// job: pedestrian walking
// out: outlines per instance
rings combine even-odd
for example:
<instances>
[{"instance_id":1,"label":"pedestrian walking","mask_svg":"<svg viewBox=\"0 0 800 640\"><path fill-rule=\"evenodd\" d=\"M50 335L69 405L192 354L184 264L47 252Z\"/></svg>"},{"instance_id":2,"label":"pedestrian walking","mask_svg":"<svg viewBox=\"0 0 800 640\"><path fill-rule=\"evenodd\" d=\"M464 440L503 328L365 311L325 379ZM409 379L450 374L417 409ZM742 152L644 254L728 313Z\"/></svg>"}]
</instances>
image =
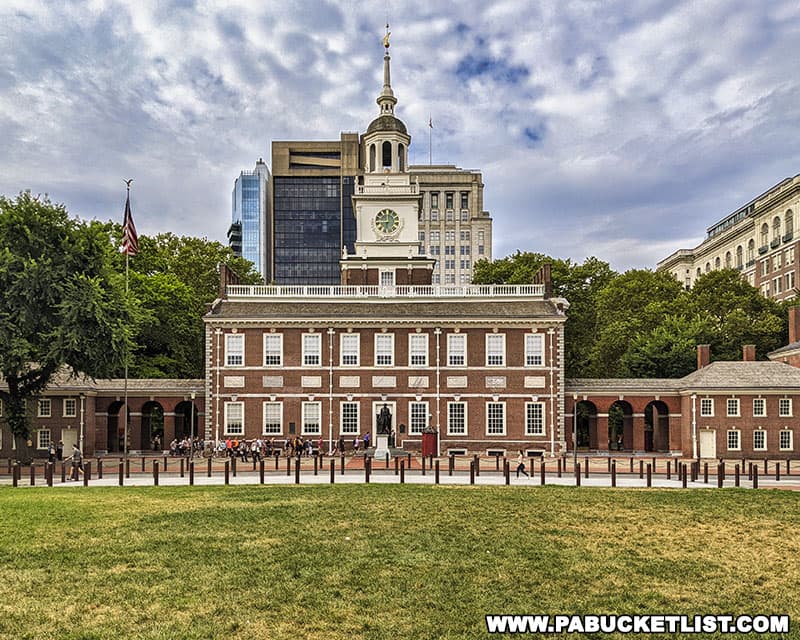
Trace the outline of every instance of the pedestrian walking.
<instances>
[{"instance_id":1,"label":"pedestrian walking","mask_svg":"<svg viewBox=\"0 0 800 640\"><path fill-rule=\"evenodd\" d=\"M525 469L525 457L522 450L520 450L518 455L517 462L516 477L519 478L520 473L523 473L526 477L530 477L528 473Z\"/></svg>"}]
</instances>

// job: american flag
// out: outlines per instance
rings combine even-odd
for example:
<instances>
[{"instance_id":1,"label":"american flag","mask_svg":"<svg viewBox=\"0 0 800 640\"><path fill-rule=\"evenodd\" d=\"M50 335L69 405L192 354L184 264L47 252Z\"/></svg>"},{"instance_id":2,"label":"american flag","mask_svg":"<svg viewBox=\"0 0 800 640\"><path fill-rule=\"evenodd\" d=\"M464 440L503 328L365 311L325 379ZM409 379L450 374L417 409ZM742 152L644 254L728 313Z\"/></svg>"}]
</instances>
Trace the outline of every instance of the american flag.
<instances>
[{"instance_id":1,"label":"american flag","mask_svg":"<svg viewBox=\"0 0 800 640\"><path fill-rule=\"evenodd\" d=\"M135 255L139 252L138 241L138 237L134 222L132 217L130 205L130 197L129 192L126 199L123 228L123 232L122 253L131 256Z\"/></svg>"}]
</instances>

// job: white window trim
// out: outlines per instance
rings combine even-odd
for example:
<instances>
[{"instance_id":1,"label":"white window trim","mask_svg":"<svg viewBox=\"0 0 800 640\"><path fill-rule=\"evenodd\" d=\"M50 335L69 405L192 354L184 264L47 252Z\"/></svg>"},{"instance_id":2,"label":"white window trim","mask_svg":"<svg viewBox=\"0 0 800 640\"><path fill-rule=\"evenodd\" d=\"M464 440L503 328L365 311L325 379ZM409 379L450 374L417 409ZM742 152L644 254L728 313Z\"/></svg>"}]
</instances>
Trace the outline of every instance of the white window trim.
<instances>
[{"instance_id":1,"label":"white window trim","mask_svg":"<svg viewBox=\"0 0 800 640\"><path fill-rule=\"evenodd\" d=\"M713 398L700 398L700 417L714 417L715 409L715 403ZM710 412L706 413L703 408L704 401L708 401L710 404Z\"/></svg>"},{"instance_id":2,"label":"white window trim","mask_svg":"<svg viewBox=\"0 0 800 640\"><path fill-rule=\"evenodd\" d=\"M411 333L409 336L409 344L408 365L411 367L429 367L429 333ZM414 338L422 338L424 342L425 346L424 352L425 360L424 364L412 364L412 356L414 352L412 348L412 343Z\"/></svg>"},{"instance_id":3,"label":"white window trim","mask_svg":"<svg viewBox=\"0 0 800 640\"><path fill-rule=\"evenodd\" d=\"M429 418L430 412L430 406L428 401L421 401L411 400L408 405L408 431L409 435L419 435L423 433L424 429L428 427L430 422ZM413 423L412 416L413 418L412 407L414 405L420 405L424 406L424 424L421 431L417 431L413 430Z\"/></svg>"},{"instance_id":4,"label":"white window trim","mask_svg":"<svg viewBox=\"0 0 800 640\"><path fill-rule=\"evenodd\" d=\"M380 287L394 287L396 283L395 269L383 268L379 272L379 278L378 282ZM384 279L392 281L388 283L384 283ZM390 276L390 278L385 278L385 276Z\"/></svg>"},{"instance_id":5,"label":"white window trim","mask_svg":"<svg viewBox=\"0 0 800 640\"><path fill-rule=\"evenodd\" d=\"M308 435L319 436L322 432L322 401L302 401L301 418L301 435ZM315 404L318 408L318 431L309 431L307 428L307 416L309 407Z\"/></svg>"},{"instance_id":6,"label":"white window trim","mask_svg":"<svg viewBox=\"0 0 800 640\"><path fill-rule=\"evenodd\" d=\"M753 432L753 451L767 451L767 433L765 429L754 429ZM756 447L756 433L763 433L764 443L763 447Z\"/></svg>"},{"instance_id":7,"label":"white window trim","mask_svg":"<svg viewBox=\"0 0 800 640\"><path fill-rule=\"evenodd\" d=\"M753 398L753 409L752 413L753 417L767 417L767 404L765 398ZM756 413L756 405L757 401L761 403L763 407L763 411L760 413Z\"/></svg>"},{"instance_id":8,"label":"white window trim","mask_svg":"<svg viewBox=\"0 0 800 640\"><path fill-rule=\"evenodd\" d=\"M726 417L741 417L741 402L739 398L726 398ZM731 413L731 404L735 402L735 413Z\"/></svg>"},{"instance_id":9,"label":"white window trim","mask_svg":"<svg viewBox=\"0 0 800 640\"><path fill-rule=\"evenodd\" d=\"M37 429L37 449L47 449L52 441L51 435L51 431L48 427L44 429ZM43 434L47 434L47 443L43 445L42 438Z\"/></svg>"},{"instance_id":10,"label":"white window trim","mask_svg":"<svg viewBox=\"0 0 800 640\"><path fill-rule=\"evenodd\" d=\"M52 417L52 400L49 398L40 398L37 403L37 418L48 418ZM47 406L47 412L43 412L43 406Z\"/></svg>"},{"instance_id":11,"label":"white window trim","mask_svg":"<svg viewBox=\"0 0 800 640\"><path fill-rule=\"evenodd\" d=\"M340 334L340 342L339 346L340 354L340 367L356 367L360 366L360 333L348 333L344 332ZM355 351L355 357L356 361L354 364L344 363L344 359L345 353L344 344L346 340L354 340L356 348Z\"/></svg>"},{"instance_id":12,"label":"white window trim","mask_svg":"<svg viewBox=\"0 0 800 640\"><path fill-rule=\"evenodd\" d=\"M725 439L726 449L728 451L741 451L742 439L741 434L741 430L737 429L730 429L726 431ZM733 448L728 445L730 444L729 435L731 433L737 433L738 435L737 439L738 443L738 447Z\"/></svg>"},{"instance_id":13,"label":"white window trim","mask_svg":"<svg viewBox=\"0 0 800 640\"><path fill-rule=\"evenodd\" d=\"M779 417L793 417L793 403L791 398L779 398ZM781 406L783 402L788 402L788 413L784 413Z\"/></svg>"},{"instance_id":14,"label":"white window trim","mask_svg":"<svg viewBox=\"0 0 800 640\"><path fill-rule=\"evenodd\" d=\"M283 435L283 401L264 401L262 404L262 435L269 436ZM278 424L279 430L275 432L269 432L266 430L267 418L267 409L268 405L278 405L279 411Z\"/></svg>"},{"instance_id":15,"label":"white window trim","mask_svg":"<svg viewBox=\"0 0 800 640\"><path fill-rule=\"evenodd\" d=\"M385 333L379 332L375 334L374 341L374 365L376 368L393 367L395 362L395 333ZM378 364L378 358L379 354L378 349L378 342L381 337L388 338L391 344L390 363L386 364Z\"/></svg>"},{"instance_id":16,"label":"white window trim","mask_svg":"<svg viewBox=\"0 0 800 640\"><path fill-rule=\"evenodd\" d=\"M463 401L448 401L447 406L447 436L468 436L469 429L468 412L468 402L461 400ZM451 405L463 405L464 409L464 432L459 432L453 431L451 428L451 420L450 409Z\"/></svg>"},{"instance_id":17,"label":"white window trim","mask_svg":"<svg viewBox=\"0 0 800 640\"><path fill-rule=\"evenodd\" d=\"M243 401L226 401L224 404L224 422L223 426L224 430L224 435L237 436L244 436L245 430L245 409ZM229 431L229 412L232 406L237 405L241 406L241 420L242 428L241 433L234 433Z\"/></svg>"},{"instance_id":18,"label":"white window trim","mask_svg":"<svg viewBox=\"0 0 800 640\"><path fill-rule=\"evenodd\" d=\"M62 402L62 417L67 417L72 418L77 417L77 412L78 400L75 398L64 398ZM74 410L72 413L68 413L67 408L67 404L69 401L73 401Z\"/></svg>"},{"instance_id":19,"label":"white window trim","mask_svg":"<svg viewBox=\"0 0 800 640\"><path fill-rule=\"evenodd\" d=\"M544 334L535 332L531 333L525 334L524 350L523 357L523 365L527 368L542 368L546 366L545 363ZM533 342L535 340L539 342L541 358L541 364L528 364L528 348L529 342Z\"/></svg>"},{"instance_id":20,"label":"white window trim","mask_svg":"<svg viewBox=\"0 0 800 640\"><path fill-rule=\"evenodd\" d=\"M245 359L245 335L241 333L227 333L225 336L225 367L243 367ZM241 363L231 363L230 358L233 356L238 356L238 353L232 353L231 342L235 340L237 341L241 341Z\"/></svg>"},{"instance_id":21,"label":"white window trim","mask_svg":"<svg viewBox=\"0 0 800 640\"><path fill-rule=\"evenodd\" d=\"M485 432L486 436L507 436L507 408L505 400L496 402L492 401L485 404ZM502 405L503 409L503 418L502 433L491 433L489 430L489 407L492 405Z\"/></svg>"},{"instance_id":22,"label":"white window trim","mask_svg":"<svg viewBox=\"0 0 800 640\"><path fill-rule=\"evenodd\" d=\"M506 333L487 333L485 336L485 362L487 367L506 367ZM501 363L499 364L489 364L489 344L490 340L499 338L502 344Z\"/></svg>"},{"instance_id":23,"label":"white window trim","mask_svg":"<svg viewBox=\"0 0 800 640\"><path fill-rule=\"evenodd\" d=\"M466 368L468 364L468 344L467 335L462 333L449 333L447 336L447 367L451 367ZM464 362L461 364L453 364L451 360L452 356L456 355L455 353L451 353L451 337L461 341L463 345L463 354Z\"/></svg>"},{"instance_id":24,"label":"white window trim","mask_svg":"<svg viewBox=\"0 0 800 640\"><path fill-rule=\"evenodd\" d=\"M284 359L283 356L283 333L263 333L263 366L272 368L277 367L282 367ZM278 364L267 364L267 342L269 337L278 338L279 344L279 348L278 352L279 362Z\"/></svg>"},{"instance_id":25,"label":"white window trim","mask_svg":"<svg viewBox=\"0 0 800 640\"><path fill-rule=\"evenodd\" d=\"M360 402L355 400L352 401L346 400L340 402L339 421L339 432L340 436L352 436L360 434L360 421L361 415L360 406ZM344 431L344 411L345 405L355 405L356 409L356 423L354 432L348 431Z\"/></svg>"},{"instance_id":26,"label":"white window trim","mask_svg":"<svg viewBox=\"0 0 800 640\"><path fill-rule=\"evenodd\" d=\"M322 335L319 333L303 333L301 336L301 362L303 367L320 367L322 364ZM309 349L307 352L307 337L312 337L317 344L314 354ZM316 355L319 359L319 361L315 363L307 363L306 360L307 356L311 356Z\"/></svg>"},{"instance_id":27,"label":"white window trim","mask_svg":"<svg viewBox=\"0 0 800 640\"><path fill-rule=\"evenodd\" d=\"M538 402L525 402L525 436L534 436L539 437L546 436L546 406L544 402L536 401ZM529 407L533 406L538 405L541 409L541 433L535 433L529 428L528 419L528 413Z\"/></svg>"},{"instance_id":28,"label":"white window trim","mask_svg":"<svg viewBox=\"0 0 800 640\"><path fill-rule=\"evenodd\" d=\"M793 442L793 431L790 429L781 429L778 436L779 438L778 443L779 441L779 451L794 451ZM781 441L780 437L781 433L789 433L789 447L781 447L780 445Z\"/></svg>"}]
</instances>

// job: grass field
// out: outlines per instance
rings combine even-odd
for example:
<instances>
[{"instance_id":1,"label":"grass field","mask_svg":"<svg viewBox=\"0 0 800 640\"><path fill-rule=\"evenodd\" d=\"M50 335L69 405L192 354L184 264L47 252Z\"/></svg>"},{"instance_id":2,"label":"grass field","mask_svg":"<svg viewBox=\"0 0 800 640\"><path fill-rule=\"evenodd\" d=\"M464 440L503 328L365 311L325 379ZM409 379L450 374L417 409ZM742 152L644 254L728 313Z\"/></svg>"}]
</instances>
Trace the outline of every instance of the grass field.
<instances>
[{"instance_id":1,"label":"grass field","mask_svg":"<svg viewBox=\"0 0 800 640\"><path fill-rule=\"evenodd\" d=\"M343 485L306 487L180 487L105 489L0 489L0 639L124 639L388 638L486 638L485 613L790 613L800 629L800 493L772 491L665 491L544 488Z\"/></svg>"}]
</instances>

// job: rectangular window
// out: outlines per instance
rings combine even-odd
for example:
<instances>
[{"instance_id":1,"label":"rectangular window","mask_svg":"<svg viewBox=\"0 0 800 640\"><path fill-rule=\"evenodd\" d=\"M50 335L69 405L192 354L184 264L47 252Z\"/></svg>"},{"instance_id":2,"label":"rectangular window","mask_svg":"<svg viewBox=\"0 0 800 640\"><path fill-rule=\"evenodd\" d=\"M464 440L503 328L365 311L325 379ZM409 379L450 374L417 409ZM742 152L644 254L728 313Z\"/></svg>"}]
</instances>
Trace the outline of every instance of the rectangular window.
<instances>
[{"instance_id":1,"label":"rectangular window","mask_svg":"<svg viewBox=\"0 0 800 640\"><path fill-rule=\"evenodd\" d=\"M431 213L431 221L434 222L438 222L438 210L432 210Z\"/></svg>"},{"instance_id":2,"label":"rectangular window","mask_svg":"<svg viewBox=\"0 0 800 640\"><path fill-rule=\"evenodd\" d=\"M264 333L264 366L282 366L283 335L278 333Z\"/></svg>"},{"instance_id":3,"label":"rectangular window","mask_svg":"<svg viewBox=\"0 0 800 640\"><path fill-rule=\"evenodd\" d=\"M425 242L425 232L423 231L419 231L419 235L418 237L420 242L423 243Z\"/></svg>"},{"instance_id":4,"label":"rectangular window","mask_svg":"<svg viewBox=\"0 0 800 640\"><path fill-rule=\"evenodd\" d=\"M302 404L302 435L316 435L321 433L321 402L317 401L304 401Z\"/></svg>"},{"instance_id":5,"label":"rectangular window","mask_svg":"<svg viewBox=\"0 0 800 640\"><path fill-rule=\"evenodd\" d=\"M461 221L463 222L467 222L468 220L469 213L468 210L462 210L461 213Z\"/></svg>"},{"instance_id":6,"label":"rectangular window","mask_svg":"<svg viewBox=\"0 0 800 640\"><path fill-rule=\"evenodd\" d=\"M461 242L469 242L470 240L470 231L468 230L464 230L460 231L460 238Z\"/></svg>"},{"instance_id":7,"label":"rectangular window","mask_svg":"<svg viewBox=\"0 0 800 640\"><path fill-rule=\"evenodd\" d=\"M469 192L461 192L460 197L460 208L463 209L468 209L469 207Z\"/></svg>"},{"instance_id":8,"label":"rectangular window","mask_svg":"<svg viewBox=\"0 0 800 640\"><path fill-rule=\"evenodd\" d=\"M545 434L544 427L544 402L530 402L526 404L526 435L531 436L542 436Z\"/></svg>"},{"instance_id":9,"label":"rectangular window","mask_svg":"<svg viewBox=\"0 0 800 640\"><path fill-rule=\"evenodd\" d=\"M340 420L340 434L346 435L344 434L352 435L359 434L359 402L351 402L342 402L340 406L341 413Z\"/></svg>"},{"instance_id":10,"label":"rectangular window","mask_svg":"<svg viewBox=\"0 0 800 640\"><path fill-rule=\"evenodd\" d=\"M224 407L225 435L244 435L244 402L225 402Z\"/></svg>"},{"instance_id":11,"label":"rectangular window","mask_svg":"<svg viewBox=\"0 0 800 640\"><path fill-rule=\"evenodd\" d=\"M409 366L416 367L428 367L428 334L409 334Z\"/></svg>"},{"instance_id":12,"label":"rectangular window","mask_svg":"<svg viewBox=\"0 0 800 640\"><path fill-rule=\"evenodd\" d=\"M46 449L50 446L51 438L51 433L49 429L41 429L37 431L37 449Z\"/></svg>"},{"instance_id":13,"label":"rectangular window","mask_svg":"<svg viewBox=\"0 0 800 640\"><path fill-rule=\"evenodd\" d=\"M736 430L728 430L727 433L727 449L731 451L736 451L740 450L740 431Z\"/></svg>"},{"instance_id":14,"label":"rectangular window","mask_svg":"<svg viewBox=\"0 0 800 640\"><path fill-rule=\"evenodd\" d=\"M702 417L714 417L714 403L713 398L702 398L700 405L700 413Z\"/></svg>"},{"instance_id":15,"label":"rectangular window","mask_svg":"<svg viewBox=\"0 0 800 640\"><path fill-rule=\"evenodd\" d=\"M226 366L244 366L244 334L226 334L225 339L225 360Z\"/></svg>"},{"instance_id":16,"label":"rectangular window","mask_svg":"<svg viewBox=\"0 0 800 640\"><path fill-rule=\"evenodd\" d=\"M303 334L302 335L303 366L321 366L321 334L315 333Z\"/></svg>"},{"instance_id":17,"label":"rectangular window","mask_svg":"<svg viewBox=\"0 0 800 640\"><path fill-rule=\"evenodd\" d=\"M452 192L447 192L446 195L446 209L453 209L454 195Z\"/></svg>"},{"instance_id":18,"label":"rectangular window","mask_svg":"<svg viewBox=\"0 0 800 640\"><path fill-rule=\"evenodd\" d=\"M505 402L491 402L486 404L486 431L487 435L505 435Z\"/></svg>"},{"instance_id":19,"label":"rectangular window","mask_svg":"<svg viewBox=\"0 0 800 640\"><path fill-rule=\"evenodd\" d=\"M439 243L440 241L440 232L438 231L431 231L430 234L430 241L433 243Z\"/></svg>"},{"instance_id":20,"label":"rectangular window","mask_svg":"<svg viewBox=\"0 0 800 640\"><path fill-rule=\"evenodd\" d=\"M432 192L431 195L431 208L434 209L438 209L439 205L439 193L437 192Z\"/></svg>"},{"instance_id":21,"label":"rectangular window","mask_svg":"<svg viewBox=\"0 0 800 640\"><path fill-rule=\"evenodd\" d=\"M448 356L448 366L466 366L466 334L448 334L447 346Z\"/></svg>"},{"instance_id":22,"label":"rectangular window","mask_svg":"<svg viewBox=\"0 0 800 640\"><path fill-rule=\"evenodd\" d=\"M792 399L788 398L780 398L779 401L779 417L792 417Z\"/></svg>"},{"instance_id":23,"label":"rectangular window","mask_svg":"<svg viewBox=\"0 0 800 640\"><path fill-rule=\"evenodd\" d=\"M543 366L544 335L539 333L525 334L525 366Z\"/></svg>"},{"instance_id":24,"label":"rectangular window","mask_svg":"<svg viewBox=\"0 0 800 640\"><path fill-rule=\"evenodd\" d=\"M505 334L486 334L486 366L505 366Z\"/></svg>"},{"instance_id":25,"label":"rectangular window","mask_svg":"<svg viewBox=\"0 0 800 640\"><path fill-rule=\"evenodd\" d=\"M394 334L387 334L379 333L375 335L375 366L393 366L394 362Z\"/></svg>"},{"instance_id":26,"label":"rectangular window","mask_svg":"<svg viewBox=\"0 0 800 640\"><path fill-rule=\"evenodd\" d=\"M766 431L762 430L754 430L753 433L753 450L766 450Z\"/></svg>"},{"instance_id":27,"label":"rectangular window","mask_svg":"<svg viewBox=\"0 0 800 640\"><path fill-rule=\"evenodd\" d=\"M785 451L793 449L793 444L792 431L788 430L782 430L779 434L779 444L780 450Z\"/></svg>"},{"instance_id":28,"label":"rectangular window","mask_svg":"<svg viewBox=\"0 0 800 640\"><path fill-rule=\"evenodd\" d=\"M52 413L51 399L39 399L38 406L37 417L42 418L47 418L51 417Z\"/></svg>"},{"instance_id":29,"label":"rectangular window","mask_svg":"<svg viewBox=\"0 0 800 640\"><path fill-rule=\"evenodd\" d=\"M395 274L394 270L382 270L380 273L380 286L395 286Z\"/></svg>"},{"instance_id":30,"label":"rectangular window","mask_svg":"<svg viewBox=\"0 0 800 640\"><path fill-rule=\"evenodd\" d=\"M263 435L278 435L282 434L282 414L283 402L268 402L263 402Z\"/></svg>"},{"instance_id":31,"label":"rectangular window","mask_svg":"<svg viewBox=\"0 0 800 640\"><path fill-rule=\"evenodd\" d=\"M753 401L753 417L766 417L766 400L762 398L754 398Z\"/></svg>"},{"instance_id":32,"label":"rectangular window","mask_svg":"<svg viewBox=\"0 0 800 640\"><path fill-rule=\"evenodd\" d=\"M740 402L738 398L728 398L726 404L726 410L727 417L740 417Z\"/></svg>"},{"instance_id":33,"label":"rectangular window","mask_svg":"<svg viewBox=\"0 0 800 640\"><path fill-rule=\"evenodd\" d=\"M63 417L77 417L77 403L76 399L72 398L65 398L63 401Z\"/></svg>"},{"instance_id":34,"label":"rectangular window","mask_svg":"<svg viewBox=\"0 0 800 640\"><path fill-rule=\"evenodd\" d=\"M411 402L409 405L410 434L421 434L428 424L428 402Z\"/></svg>"},{"instance_id":35,"label":"rectangular window","mask_svg":"<svg viewBox=\"0 0 800 640\"><path fill-rule=\"evenodd\" d=\"M340 336L340 360L341 366L358 366L360 355L360 334L354 333L342 333Z\"/></svg>"},{"instance_id":36,"label":"rectangular window","mask_svg":"<svg viewBox=\"0 0 800 640\"><path fill-rule=\"evenodd\" d=\"M485 254L484 245L479 245L478 248L478 253L479 255L483 255Z\"/></svg>"},{"instance_id":37,"label":"rectangular window","mask_svg":"<svg viewBox=\"0 0 800 640\"><path fill-rule=\"evenodd\" d=\"M448 402L448 414L447 431L448 435L466 435L466 402Z\"/></svg>"}]
</instances>

